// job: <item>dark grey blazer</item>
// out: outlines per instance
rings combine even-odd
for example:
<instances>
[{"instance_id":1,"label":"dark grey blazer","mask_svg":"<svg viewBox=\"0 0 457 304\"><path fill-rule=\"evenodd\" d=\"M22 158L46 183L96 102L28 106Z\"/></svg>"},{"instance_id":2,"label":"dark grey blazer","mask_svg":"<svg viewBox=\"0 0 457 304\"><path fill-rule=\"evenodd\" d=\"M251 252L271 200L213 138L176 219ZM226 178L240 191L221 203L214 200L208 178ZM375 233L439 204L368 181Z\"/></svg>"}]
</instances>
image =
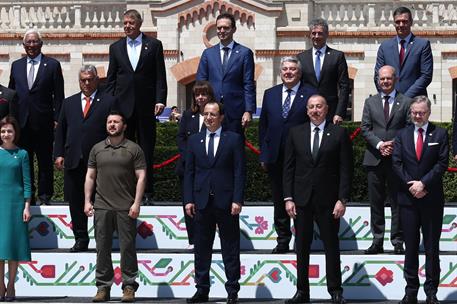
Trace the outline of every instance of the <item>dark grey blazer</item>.
<instances>
[{"instance_id":1,"label":"dark grey blazer","mask_svg":"<svg viewBox=\"0 0 457 304\"><path fill-rule=\"evenodd\" d=\"M361 125L362 135L368 144L364 154L363 165L368 166L377 166L380 162L382 158L380 151L375 146L381 141L386 141L393 140L400 129L404 128L409 123L409 109L411 101L411 98L397 92L394 103L390 112L390 116L387 124L384 118L383 101L381 94L374 95L365 100Z\"/></svg>"}]
</instances>

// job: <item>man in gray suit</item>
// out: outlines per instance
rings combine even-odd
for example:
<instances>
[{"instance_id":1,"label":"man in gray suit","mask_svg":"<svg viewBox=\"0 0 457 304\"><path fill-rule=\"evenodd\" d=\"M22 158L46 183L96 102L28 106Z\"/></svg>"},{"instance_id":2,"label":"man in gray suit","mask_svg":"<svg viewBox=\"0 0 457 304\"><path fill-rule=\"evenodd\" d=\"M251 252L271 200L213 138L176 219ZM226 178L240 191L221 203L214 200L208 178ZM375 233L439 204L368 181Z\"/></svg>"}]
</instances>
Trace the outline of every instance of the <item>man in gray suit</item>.
<instances>
[{"instance_id":1,"label":"man in gray suit","mask_svg":"<svg viewBox=\"0 0 457 304\"><path fill-rule=\"evenodd\" d=\"M384 253L383 244L385 228L384 205L388 195L391 206L391 241L394 247L395 254L404 254L402 232L400 228L399 210L394 194L398 183L392 169L393 140L400 129L404 128L408 121L409 107L412 100L394 89L397 80L395 68L385 65L379 69L378 85L381 92L366 99L363 112L361 127L363 136L367 143L363 163L367 170L368 186L368 192L371 208L371 228L373 236L373 243L364 253L371 254Z\"/></svg>"}]
</instances>

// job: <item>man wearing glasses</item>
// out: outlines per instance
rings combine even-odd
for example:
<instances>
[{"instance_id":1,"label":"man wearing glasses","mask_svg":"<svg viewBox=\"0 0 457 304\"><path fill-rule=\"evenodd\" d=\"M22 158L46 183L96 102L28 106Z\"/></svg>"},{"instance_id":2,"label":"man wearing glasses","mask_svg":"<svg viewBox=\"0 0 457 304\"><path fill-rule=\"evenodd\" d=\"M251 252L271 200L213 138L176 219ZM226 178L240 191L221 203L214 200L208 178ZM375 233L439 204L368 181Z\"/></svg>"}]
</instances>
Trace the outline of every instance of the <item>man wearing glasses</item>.
<instances>
[{"instance_id":1,"label":"man wearing glasses","mask_svg":"<svg viewBox=\"0 0 457 304\"><path fill-rule=\"evenodd\" d=\"M21 139L19 145L29 153L32 181L34 180L34 171L33 160L35 154L38 164L38 188L37 195L42 205L48 205L53 193L53 161L52 156L53 152L54 128L56 127L64 94L64 82L60 63L55 59L46 56L41 53L43 42L38 31L31 29L24 34L23 45L27 56L13 62L10 75L9 88L16 90L18 101L17 118L21 128ZM32 204L36 193L34 184L32 182Z\"/></svg>"}]
</instances>

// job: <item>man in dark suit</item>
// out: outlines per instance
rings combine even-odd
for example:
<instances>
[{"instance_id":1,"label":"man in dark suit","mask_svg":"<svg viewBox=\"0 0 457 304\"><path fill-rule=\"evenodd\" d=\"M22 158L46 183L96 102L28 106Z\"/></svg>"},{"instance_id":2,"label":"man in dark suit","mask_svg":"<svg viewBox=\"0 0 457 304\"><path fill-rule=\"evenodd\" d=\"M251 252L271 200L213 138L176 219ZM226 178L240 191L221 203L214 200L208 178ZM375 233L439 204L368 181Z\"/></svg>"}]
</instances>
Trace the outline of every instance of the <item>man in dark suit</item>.
<instances>
[{"instance_id":1,"label":"man in dark suit","mask_svg":"<svg viewBox=\"0 0 457 304\"><path fill-rule=\"evenodd\" d=\"M115 104L115 98L110 95L100 93L97 89L99 80L96 68L91 65L84 65L79 72L79 84L82 91L64 100L57 128L54 148L55 166L60 170L64 169L64 190L65 198L69 203L73 233L76 241L70 252L87 251L89 242L87 227L87 217L84 212L84 183L87 170L88 159L91 147L106 138L106 119Z\"/></svg>"},{"instance_id":2,"label":"man in dark suit","mask_svg":"<svg viewBox=\"0 0 457 304\"><path fill-rule=\"evenodd\" d=\"M15 91L6 87L2 85L0 85L0 120L4 118L4 117L8 115L11 116L16 117L17 113L17 95Z\"/></svg>"},{"instance_id":3,"label":"man in dark suit","mask_svg":"<svg viewBox=\"0 0 457 304\"><path fill-rule=\"evenodd\" d=\"M145 192L145 204L151 204L153 192L153 155L156 138L156 121L155 116L161 114L166 104L167 94L167 87L162 42L141 32L142 18L137 10L129 10L124 13L123 21L126 37L121 39L110 46L109 57L109 66L107 76L107 92L117 97L119 101L119 109L126 117L128 127L126 133L127 138L134 140L139 144L145 154L147 165L147 182Z\"/></svg>"},{"instance_id":4,"label":"man in dark suit","mask_svg":"<svg viewBox=\"0 0 457 304\"><path fill-rule=\"evenodd\" d=\"M379 69L385 65L393 66L396 70L398 80L395 87L397 91L407 96L412 98L419 95L427 95L427 86L431 83L433 74L433 58L429 40L419 38L410 32L413 21L411 11L405 7L399 7L393 13L394 24L397 34L394 38L385 41L379 46L376 62L374 80L379 91L378 73Z\"/></svg>"},{"instance_id":5,"label":"man in dark suit","mask_svg":"<svg viewBox=\"0 0 457 304\"><path fill-rule=\"evenodd\" d=\"M240 275L240 237L239 218L244 198L245 176L245 160L243 139L241 135L234 132L222 130L222 122L224 115L222 104L212 101L207 103L204 109L205 123L207 130L193 135L189 138L186 157L184 183L184 198L186 213L194 219L194 233L195 279L197 290L193 297L187 299L187 303L194 303L207 302L210 289L210 272L212 249L217 224L220 234L222 254L227 279L225 286L228 294L227 303L237 303L240 286L238 282Z\"/></svg>"},{"instance_id":6,"label":"man in dark suit","mask_svg":"<svg viewBox=\"0 0 457 304\"><path fill-rule=\"evenodd\" d=\"M283 181L286 210L290 217L295 219L297 264L297 293L285 303L309 303L310 299L308 271L309 265L310 246L312 242L314 221L317 223L324 246L326 262L326 269L327 289L331 296L332 303L345 303L341 281L340 255L338 234L339 228L339 219L344 215L350 192L353 172L352 155L352 146L346 130L325 120L329 108L324 97L315 94L309 98L307 105L307 111L310 121L290 129L285 151L284 170Z\"/></svg>"},{"instance_id":7,"label":"man in dark suit","mask_svg":"<svg viewBox=\"0 0 457 304\"><path fill-rule=\"evenodd\" d=\"M17 92L18 98L17 118L21 128L21 135L20 146L26 150L29 155L32 181L34 180L33 160L35 154L38 162L38 198L42 204L48 204L53 194L53 161L52 157L54 136L54 128L56 127L64 94L64 82L60 63L56 60L42 54L41 49L43 44L40 34L33 29L26 32L23 41L23 45L27 56L13 62L11 69L9 87ZM33 204L35 196L35 186L32 182Z\"/></svg>"},{"instance_id":8,"label":"man in dark suit","mask_svg":"<svg viewBox=\"0 0 457 304\"><path fill-rule=\"evenodd\" d=\"M371 220L371 229L373 236L373 243L365 252L365 254L375 254L384 252L383 247L385 227L384 205L388 196L391 206L391 229L390 235L395 254L403 254L403 236L400 228L399 211L396 199L396 190L398 182L392 170L392 155L394 139L398 131L405 127L409 119L409 107L411 99L396 91L395 84L397 80L394 67L384 66L379 71L378 84L382 91L378 94L370 97L365 101L361 125L362 135L367 143L363 163L367 170L368 192L370 202Z\"/></svg>"},{"instance_id":9,"label":"man in dark suit","mask_svg":"<svg viewBox=\"0 0 457 304\"><path fill-rule=\"evenodd\" d=\"M329 33L327 21L321 18L318 18L311 21L309 26L310 30L310 37L313 47L299 54L298 57L301 62L302 68L302 82L316 88L320 94L326 99L329 108L327 120L337 124L342 122L346 114L350 90L350 84L348 74L348 69L344 53L331 48L326 44Z\"/></svg>"},{"instance_id":10,"label":"man in dark suit","mask_svg":"<svg viewBox=\"0 0 457 304\"><path fill-rule=\"evenodd\" d=\"M233 35L236 30L235 19L233 15L227 13L223 13L217 17L216 23L217 33L220 43L204 51L201 57L196 77L196 80L206 80L210 82L214 90L215 94L217 100L224 104L225 109L224 128L238 133L243 134L243 128L247 127L252 118L252 113L256 112L256 91L254 79L254 66L253 52L249 49L233 40Z\"/></svg>"},{"instance_id":11,"label":"man in dark suit","mask_svg":"<svg viewBox=\"0 0 457 304\"><path fill-rule=\"evenodd\" d=\"M259 123L259 140L261 153L259 158L261 166L268 174L271 184L271 188L274 205L274 224L277 235L277 246L273 249L272 253L284 253L289 251L289 244L292 234L290 228L290 218L286 212L285 207L282 178L285 144L289 129L294 126L302 124L309 119L305 114L307 101L310 96L316 92L313 88L307 87L303 84L300 84L301 72L301 65L298 59L294 56L290 57L285 57L281 59L280 72L282 83L271 88L265 91L262 104L262 110Z\"/></svg>"},{"instance_id":12,"label":"man in dark suit","mask_svg":"<svg viewBox=\"0 0 457 304\"><path fill-rule=\"evenodd\" d=\"M424 288L427 304L440 304L436 296L440 278L439 244L443 220L444 199L443 182L443 176L448 166L449 148L447 131L429 122L429 117L431 113L431 101L425 96L418 96L413 99L410 109L412 125L407 127L400 131L395 139L393 154L393 168L400 180L400 185L398 193L398 203L400 207L400 215L405 241L406 249L404 265L404 276L406 281L405 296L398 304L416 304L418 291L420 286L418 274L419 268L418 254L420 242L420 231L422 231L423 243L425 250L425 277Z\"/></svg>"}]
</instances>

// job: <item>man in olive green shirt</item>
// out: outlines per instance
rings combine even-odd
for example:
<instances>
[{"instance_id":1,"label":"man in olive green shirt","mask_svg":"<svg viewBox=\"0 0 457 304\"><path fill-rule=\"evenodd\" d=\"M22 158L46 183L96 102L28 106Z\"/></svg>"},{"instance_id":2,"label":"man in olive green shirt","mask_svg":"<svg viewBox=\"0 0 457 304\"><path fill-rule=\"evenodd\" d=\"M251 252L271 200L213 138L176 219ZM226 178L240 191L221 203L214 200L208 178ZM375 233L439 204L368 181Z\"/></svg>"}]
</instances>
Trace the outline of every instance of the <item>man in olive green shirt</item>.
<instances>
[{"instance_id":1,"label":"man in olive green shirt","mask_svg":"<svg viewBox=\"0 0 457 304\"><path fill-rule=\"evenodd\" d=\"M119 239L123 285L122 284L123 293L122 302L134 302L138 284L135 280L138 274L138 269L135 243L136 233L136 219L139 215L141 202L144 192L146 177L146 163L144 153L138 145L124 137L124 133L127 126L124 118L120 113L111 112L107 119L106 127L108 134L107 139L95 145L90 152L85 184L85 212L88 217L94 215L95 236L97 253L96 272L96 285L98 289L96 296L91 300L95 302L104 302L110 300L110 291L113 281L114 275L111 257L113 231L117 231ZM96 189L94 202L92 202L94 189Z\"/></svg>"}]
</instances>

